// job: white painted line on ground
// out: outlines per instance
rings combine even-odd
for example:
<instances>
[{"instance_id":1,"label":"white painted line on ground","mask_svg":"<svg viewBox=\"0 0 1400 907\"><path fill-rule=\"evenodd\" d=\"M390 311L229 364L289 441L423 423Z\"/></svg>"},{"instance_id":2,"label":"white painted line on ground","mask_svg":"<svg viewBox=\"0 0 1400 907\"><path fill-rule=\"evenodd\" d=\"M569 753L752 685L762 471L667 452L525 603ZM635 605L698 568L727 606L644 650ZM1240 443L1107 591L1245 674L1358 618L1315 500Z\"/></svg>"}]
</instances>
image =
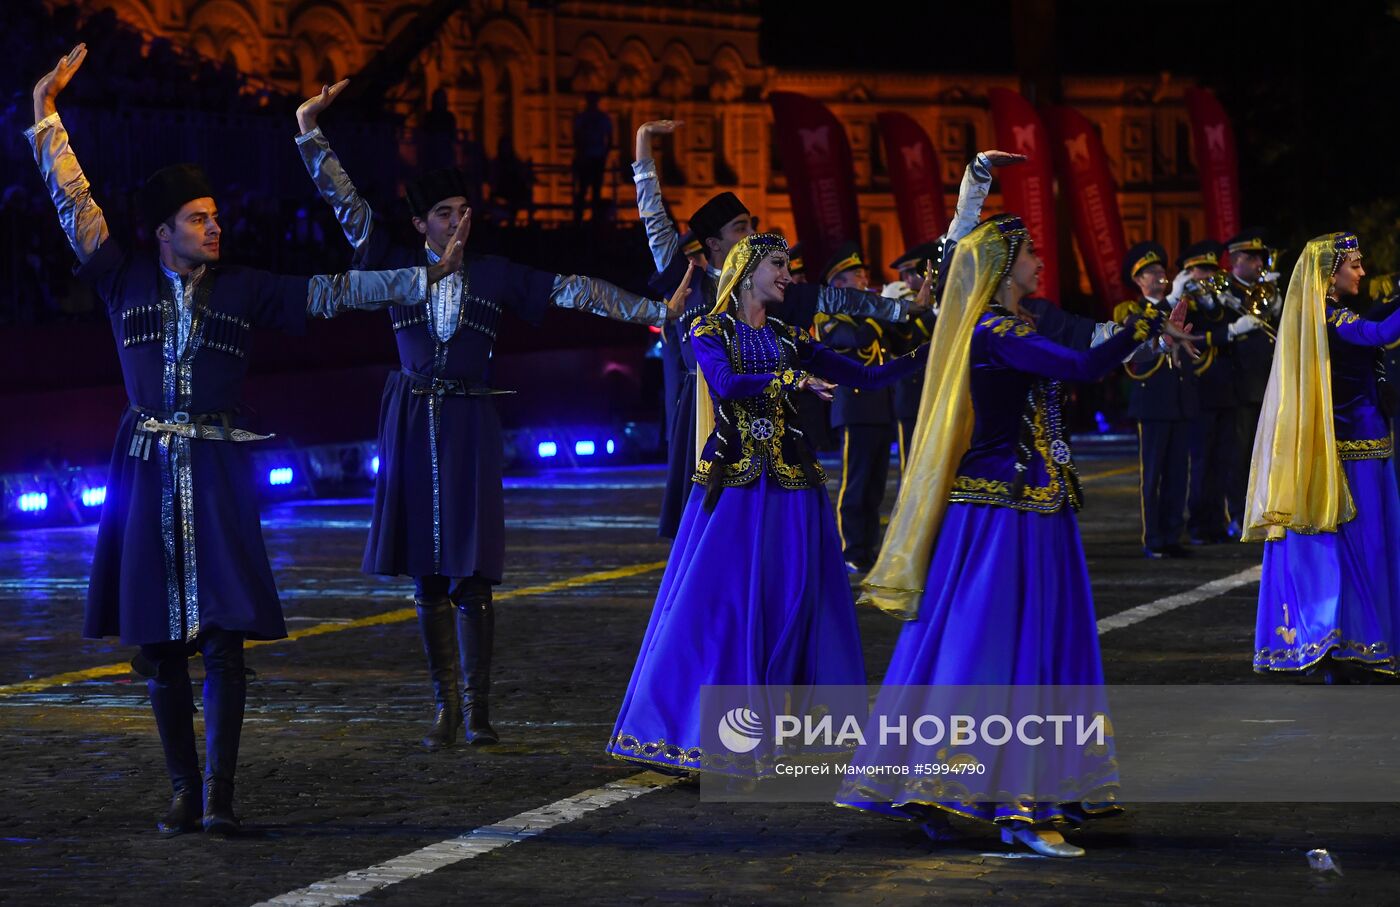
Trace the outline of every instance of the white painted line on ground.
<instances>
[{"instance_id":1,"label":"white painted line on ground","mask_svg":"<svg viewBox=\"0 0 1400 907\"><path fill-rule=\"evenodd\" d=\"M1214 580L1190 590L1140 605L1101 619L1097 623L1098 634L1102 635L1113 630L1124 628L1182 607L1216 597L1241 586L1261 580L1262 567L1256 565L1231 575Z\"/></svg>"},{"instance_id":2,"label":"white painted line on ground","mask_svg":"<svg viewBox=\"0 0 1400 907\"><path fill-rule=\"evenodd\" d=\"M336 907L395 884L423 876L443 868L527 839L587 814L666 787L681 779L652 772L643 772L517 815L496 824L475 829L459 837L442 841L366 869L353 871L262 902L254 907Z\"/></svg>"}]
</instances>

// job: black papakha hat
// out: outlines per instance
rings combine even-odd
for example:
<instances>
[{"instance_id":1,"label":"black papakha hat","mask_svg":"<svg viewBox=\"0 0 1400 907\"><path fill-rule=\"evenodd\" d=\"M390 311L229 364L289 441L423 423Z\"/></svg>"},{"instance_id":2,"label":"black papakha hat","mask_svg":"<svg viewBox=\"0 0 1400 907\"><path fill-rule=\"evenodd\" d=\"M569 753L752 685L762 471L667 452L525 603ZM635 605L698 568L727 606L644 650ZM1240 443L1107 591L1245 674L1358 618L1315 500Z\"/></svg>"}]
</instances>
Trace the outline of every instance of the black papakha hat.
<instances>
[{"instance_id":1,"label":"black papakha hat","mask_svg":"<svg viewBox=\"0 0 1400 907\"><path fill-rule=\"evenodd\" d=\"M425 173L407 185L406 194L409 207L413 216L422 218L438 204L445 199L458 196L465 198L468 194L466 181L460 170L453 168L440 168Z\"/></svg>"},{"instance_id":2,"label":"black papakha hat","mask_svg":"<svg viewBox=\"0 0 1400 907\"><path fill-rule=\"evenodd\" d=\"M723 192L708 200L691 215L689 225L696 238L702 242L710 237L719 238L722 228L737 217L751 214L733 192Z\"/></svg>"},{"instance_id":3,"label":"black papakha hat","mask_svg":"<svg viewBox=\"0 0 1400 907\"><path fill-rule=\"evenodd\" d=\"M212 197L214 193L205 173L197 164L181 163L162 168L148 177L138 194L138 204L143 222L152 232L159 225L174 216L185 203L199 198Z\"/></svg>"}]
</instances>

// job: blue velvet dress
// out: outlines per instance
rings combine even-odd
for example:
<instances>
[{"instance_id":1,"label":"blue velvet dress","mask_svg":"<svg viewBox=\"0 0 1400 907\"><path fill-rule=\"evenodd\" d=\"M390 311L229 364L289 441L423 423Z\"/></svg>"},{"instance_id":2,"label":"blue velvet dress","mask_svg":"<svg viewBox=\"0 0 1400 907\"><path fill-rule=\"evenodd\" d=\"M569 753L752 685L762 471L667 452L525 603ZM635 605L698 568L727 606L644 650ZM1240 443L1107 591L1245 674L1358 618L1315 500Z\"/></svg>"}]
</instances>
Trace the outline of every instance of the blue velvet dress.
<instances>
[{"instance_id":1,"label":"blue velvet dress","mask_svg":"<svg viewBox=\"0 0 1400 907\"><path fill-rule=\"evenodd\" d=\"M975 418L971 446L962 459L934 547L918 616L903 629L875 705L875 715L925 714L927 696L908 687L952 685L1100 687L1103 681L1094 609L1084 555L1074 513L1080 505L1078 484L1060 420L1060 381L1093 381L1117 367L1136 344L1131 331L1122 331L1098 346L1081 352L1053 343L1021 319L989 312L974 330L971 353L971 393ZM1104 746L1034 758L1058 760L1055 765L1029 764L1024 756L1000 758L994 749L972 756L986 766L983 775L862 776L845 782L836 803L896 817L923 819L935 808L982 820L1042 822L1112 811L1117 769L1111 740ZM970 754L915 743L882 745L879 734L868 732L852 763L862 767L956 762ZM1016 795L1032 789L1025 779L1052 777L1075 796L1051 802ZM1017 489L1017 446L1027 433L1031 441L1023 488Z\"/></svg>"},{"instance_id":2,"label":"blue velvet dress","mask_svg":"<svg viewBox=\"0 0 1400 907\"><path fill-rule=\"evenodd\" d=\"M752 776L745 762L704 748L699 697L704 685L864 685L866 676L855 612L834 517L820 468L791 423L793 393L803 370L842 384L872 388L893 383L921 368L927 349L875 368L863 367L811 340L807 334L771 318L757 331L726 313L698 320L689 342L708 383L720 426L708 441L692 478L691 490L634 671L606 751L618 759L679 769ZM734 430L741 454L728 460L719 455L726 423ZM714 470L722 470L722 489L712 509L705 508L707 486Z\"/></svg>"},{"instance_id":3,"label":"blue velvet dress","mask_svg":"<svg viewBox=\"0 0 1400 907\"><path fill-rule=\"evenodd\" d=\"M1377 324L1328 302L1328 329L1331 383L1338 454L1357 512L1355 519L1340 525L1335 533L1301 534L1289 530L1282 539L1266 542L1256 627L1254 669L1260 673L1297 673L1312 670L1327 659L1347 662L1384 674L1396 674L1400 627L1400 495L1391 462L1393 440L1388 420L1380 408L1376 375L1380 348L1400 341L1400 310Z\"/></svg>"},{"instance_id":4,"label":"blue velvet dress","mask_svg":"<svg viewBox=\"0 0 1400 907\"><path fill-rule=\"evenodd\" d=\"M669 330L674 336L685 371L678 388L669 436L667 477L658 529L662 537L675 538L690 494L690 481L695 469L695 391L696 357L689 342L690 330L701 315L713 307L717 281L715 276L705 273L694 278L688 291L685 313ZM811 283L789 285L782 301L771 311L787 325L804 331L811 328L819 311L841 311L861 317L874 317L889 320L897 319L903 311L902 304L876 294L852 289L839 289ZM665 270L653 276L650 286L668 299L680 285L687 268L687 259L677 254Z\"/></svg>"}]
</instances>

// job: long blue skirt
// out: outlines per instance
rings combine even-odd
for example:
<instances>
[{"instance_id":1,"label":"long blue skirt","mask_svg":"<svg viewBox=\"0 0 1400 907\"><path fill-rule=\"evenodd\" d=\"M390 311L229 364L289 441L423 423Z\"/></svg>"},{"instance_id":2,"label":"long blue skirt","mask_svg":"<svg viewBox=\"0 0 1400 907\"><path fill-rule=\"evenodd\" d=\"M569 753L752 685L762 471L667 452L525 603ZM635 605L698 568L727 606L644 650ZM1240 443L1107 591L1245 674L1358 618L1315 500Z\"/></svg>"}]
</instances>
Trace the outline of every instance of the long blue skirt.
<instances>
[{"instance_id":1,"label":"long blue skirt","mask_svg":"<svg viewBox=\"0 0 1400 907\"><path fill-rule=\"evenodd\" d=\"M987 505L954 503L949 505L935 547L918 616L903 629L874 708L877 715L920 714L924 695L904 688L949 685L1009 686L1014 685L1101 687L1103 679L1095 615L1082 545L1072 510L1046 515ZM1110 738L1105 746L1035 757L1058 760L1054 766L1025 764L1025 749L1016 751L1022 765L998 765L996 751L978 753L986 772L976 776L862 776L844 783L836 804L908 819L924 819L935 809L983 820L1042 822L1116 812L1117 766ZM945 764L951 761L946 743L925 747L917 743L883 745L869 733L866 745L856 752L854 766ZM1058 777L1077 793L1073 800L1050 802L1000 798L1011 774Z\"/></svg>"},{"instance_id":2,"label":"long blue skirt","mask_svg":"<svg viewBox=\"0 0 1400 907\"><path fill-rule=\"evenodd\" d=\"M785 490L765 472L753 485L724 489L713 512L703 510L704 487L693 486L634 671L606 751L618 759L689 770L752 775L735 769L728 755L705 752L699 696L704 685L762 686L862 685L866 682L861 642L832 509L824 488Z\"/></svg>"},{"instance_id":3,"label":"long blue skirt","mask_svg":"<svg viewBox=\"0 0 1400 907\"><path fill-rule=\"evenodd\" d=\"M1306 535L1288 531L1283 539L1266 543L1256 626L1254 670L1260 673L1311 671L1327 659L1344 661L1385 674L1395 674L1400 627L1400 494L1389 459L1343 461L1343 467L1357 510L1357 518L1340 526L1337 532Z\"/></svg>"}]
</instances>

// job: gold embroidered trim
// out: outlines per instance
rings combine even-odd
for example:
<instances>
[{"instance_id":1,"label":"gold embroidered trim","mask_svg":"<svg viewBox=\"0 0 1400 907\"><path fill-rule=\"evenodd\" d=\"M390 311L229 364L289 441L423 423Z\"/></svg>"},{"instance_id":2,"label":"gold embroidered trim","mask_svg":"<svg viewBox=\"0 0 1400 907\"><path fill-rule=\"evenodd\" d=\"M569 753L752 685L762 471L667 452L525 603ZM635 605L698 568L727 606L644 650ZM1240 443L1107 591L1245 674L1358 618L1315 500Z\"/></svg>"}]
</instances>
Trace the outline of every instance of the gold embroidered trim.
<instances>
[{"instance_id":1,"label":"gold embroidered trim","mask_svg":"<svg viewBox=\"0 0 1400 907\"><path fill-rule=\"evenodd\" d=\"M949 497L950 502L994 505L1031 512L1044 513L1058 512L1067 502L1076 509L1081 505L1073 493L1073 486L1061 480L1061 467L1053 462L1050 451L1049 433L1042 408L1038 407L1033 416L1033 446L1047 474L1047 482L1043 485L1026 484L1019 499L1012 500L1010 481L962 475L956 476ZM1033 461L1027 468L1034 468Z\"/></svg>"},{"instance_id":2,"label":"gold embroidered trim","mask_svg":"<svg viewBox=\"0 0 1400 907\"><path fill-rule=\"evenodd\" d=\"M717 320L712 316L706 316L696 321L691 330L690 334L692 338L706 336L722 336L723 332L722 328Z\"/></svg>"},{"instance_id":3,"label":"gold embroidered trim","mask_svg":"<svg viewBox=\"0 0 1400 907\"><path fill-rule=\"evenodd\" d=\"M784 366L764 388L764 400L772 400L770 412L768 406L755 413L746 401L734 401L733 408L737 419L741 442L739 460L727 468L721 483L723 487L741 487L752 483L765 466L781 487L794 490L820 486L826 482L826 474L820 465L816 464L817 486L811 483L801 465L785 462L782 449L783 439L788 435L781 397L805 376L806 372ZM724 342L733 368L737 371L739 366L737 346L730 343L730 336L724 328L720 316L705 316L692 331L692 336L716 335ZM713 461L702 457L697 462L691 481L698 484L707 484L714 466ZM776 332L784 333L796 343L811 342L807 335L776 319L771 319ZM771 423L771 434L764 438L754 438L753 423L761 419ZM702 324L706 327L704 333L699 330Z\"/></svg>"},{"instance_id":4,"label":"gold embroidered trim","mask_svg":"<svg viewBox=\"0 0 1400 907\"><path fill-rule=\"evenodd\" d=\"M779 762L795 764L827 761L836 758L849 757L854 752L849 748L820 752L754 756L707 752L700 746L682 746L662 740L644 742L635 736L625 733L612 736L606 749L615 758L673 767L691 771L705 771L754 777L763 774L771 774Z\"/></svg>"},{"instance_id":5,"label":"gold embroidered trim","mask_svg":"<svg viewBox=\"0 0 1400 907\"><path fill-rule=\"evenodd\" d=\"M1291 648L1274 649L1264 648L1257 651L1253 661L1254 670L1259 673L1274 671L1301 671L1310 668L1330 654L1333 660L1363 662L1366 667L1386 673L1396 673L1396 658L1390 653L1387 642L1379 641L1368 644L1357 641L1343 639L1341 629L1333 629L1320 640Z\"/></svg>"},{"instance_id":6,"label":"gold embroidered trim","mask_svg":"<svg viewBox=\"0 0 1400 907\"><path fill-rule=\"evenodd\" d=\"M1373 439L1341 440L1337 441L1337 449L1339 458L1344 461L1350 461L1372 459L1385 459L1391 457L1393 452L1393 437L1389 435L1382 438Z\"/></svg>"},{"instance_id":7,"label":"gold embroidered trim","mask_svg":"<svg viewBox=\"0 0 1400 907\"><path fill-rule=\"evenodd\" d=\"M1327 322L1334 326L1338 326L1355 322L1360 320L1360 316L1354 312L1340 306L1330 307L1327 316Z\"/></svg>"}]
</instances>

